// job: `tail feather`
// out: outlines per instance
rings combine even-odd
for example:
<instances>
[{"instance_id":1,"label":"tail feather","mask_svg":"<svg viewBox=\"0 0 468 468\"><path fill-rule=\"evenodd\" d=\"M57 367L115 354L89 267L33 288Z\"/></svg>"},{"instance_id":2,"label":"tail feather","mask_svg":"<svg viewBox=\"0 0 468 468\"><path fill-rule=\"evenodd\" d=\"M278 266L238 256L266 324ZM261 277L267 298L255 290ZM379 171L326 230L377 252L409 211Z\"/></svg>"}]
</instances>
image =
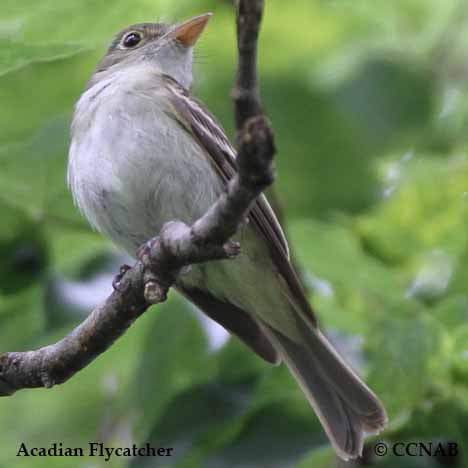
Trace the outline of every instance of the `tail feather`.
<instances>
[{"instance_id":1,"label":"tail feather","mask_svg":"<svg viewBox=\"0 0 468 468\"><path fill-rule=\"evenodd\" d=\"M306 324L302 324L303 338L299 344L268 325L262 324L262 328L299 384L318 416L334 448L339 456L344 459L356 458L362 454L365 433L374 434L380 432L387 421L387 416L384 408L376 396L343 360L334 349L318 328L313 328Z\"/></svg>"}]
</instances>

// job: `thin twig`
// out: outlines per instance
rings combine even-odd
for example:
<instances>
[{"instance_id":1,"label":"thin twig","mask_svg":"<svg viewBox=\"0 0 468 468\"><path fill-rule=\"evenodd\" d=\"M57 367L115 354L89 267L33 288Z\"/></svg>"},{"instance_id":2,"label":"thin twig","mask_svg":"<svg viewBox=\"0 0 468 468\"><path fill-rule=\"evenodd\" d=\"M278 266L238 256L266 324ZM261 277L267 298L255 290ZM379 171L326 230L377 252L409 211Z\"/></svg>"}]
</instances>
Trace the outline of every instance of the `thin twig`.
<instances>
[{"instance_id":1,"label":"thin twig","mask_svg":"<svg viewBox=\"0 0 468 468\"><path fill-rule=\"evenodd\" d=\"M49 387L66 381L100 355L131 326L133 322L153 304L164 302L181 269L191 264L222 259L234 258L239 252L239 246L230 240L244 220L251 204L264 189L273 182L272 160L274 153L273 135L267 119L261 117L249 119L242 133L238 159L238 173L229 183L226 190L209 210L190 227L178 221L167 223L159 235L140 250L139 261L123 275L116 290L77 327L68 335L57 343L32 351L7 353L0 355L0 396L12 395L18 390L28 388Z\"/></svg>"},{"instance_id":2,"label":"thin twig","mask_svg":"<svg viewBox=\"0 0 468 468\"><path fill-rule=\"evenodd\" d=\"M231 92L234 103L234 111L238 143L243 128L247 120L255 116L264 115L260 95L258 83L257 62L258 39L264 10L264 0L234 0L236 11L237 39L238 53L238 64L235 84ZM280 198L271 187L267 192L268 199L287 237L286 223ZM302 270L295 254L294 249L290 247L290 252L293 266L298 273ZM303 288L307 290L307 285L303 284Z\"/></svg>"},{"instance_id":3,"label":"thin twig","mask_svg":"<svg viewBox=\"0 0 468 468\"><path fill-rule=\"evenodd\" d=\"M232 95L235 105L235 119L238 138L245 123L249 118L263 114L258 87L257 70L257 60L258 38L263 12L264 4L264 0L236 0L236 17L237 33L238 55L238 62L236 82L232 91Z\"/></svg>"}]
</instances>

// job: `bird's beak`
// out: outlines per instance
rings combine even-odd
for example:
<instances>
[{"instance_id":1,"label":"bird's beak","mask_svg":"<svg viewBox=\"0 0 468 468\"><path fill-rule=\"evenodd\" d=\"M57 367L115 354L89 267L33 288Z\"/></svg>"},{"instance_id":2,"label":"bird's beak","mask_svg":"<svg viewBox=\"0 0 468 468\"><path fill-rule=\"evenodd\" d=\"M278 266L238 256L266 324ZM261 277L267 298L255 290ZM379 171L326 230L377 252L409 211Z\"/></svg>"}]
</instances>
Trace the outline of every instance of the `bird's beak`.
<instances>
[{"instance_id":1,"label":"bird's beak","mask_svg":"<svg viewBox=\"0 0 468 468\"><path fill-rule=\"evenodd\" d=\"M197 16L178 25L166 35L169 38L176 39L186 46L193 46L197 41L204 29L209 20L213 14L211 13L208 13L198 16Z\"/></svg>"}]
</instances>

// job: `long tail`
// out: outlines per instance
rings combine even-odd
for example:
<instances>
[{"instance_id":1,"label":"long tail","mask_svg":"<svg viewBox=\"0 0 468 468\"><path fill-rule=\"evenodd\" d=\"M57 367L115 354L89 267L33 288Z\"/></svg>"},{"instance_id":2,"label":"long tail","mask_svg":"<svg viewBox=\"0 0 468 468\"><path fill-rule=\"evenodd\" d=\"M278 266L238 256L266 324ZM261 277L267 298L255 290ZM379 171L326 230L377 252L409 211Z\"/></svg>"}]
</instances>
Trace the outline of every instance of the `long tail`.
<instances>
[{"instance_id":1,"label":"long tail","mask_svg":"<svg viewBox=\"0 0 468 468\"><path fill-rule=\"evenodd\" d=\"M345 460L356 458L362 454L363 444L365 434L375 434L382 430L387 421L387 416L383 406L375 395L346 363L341 358L318 328L313 327L304 320L300 327L303 338L300 343L296 343L268 325L259 324L299 384L318 416L334 448L339 456ZM296 320L302 321L295 313Z\"/></svg>"}]
</instances>

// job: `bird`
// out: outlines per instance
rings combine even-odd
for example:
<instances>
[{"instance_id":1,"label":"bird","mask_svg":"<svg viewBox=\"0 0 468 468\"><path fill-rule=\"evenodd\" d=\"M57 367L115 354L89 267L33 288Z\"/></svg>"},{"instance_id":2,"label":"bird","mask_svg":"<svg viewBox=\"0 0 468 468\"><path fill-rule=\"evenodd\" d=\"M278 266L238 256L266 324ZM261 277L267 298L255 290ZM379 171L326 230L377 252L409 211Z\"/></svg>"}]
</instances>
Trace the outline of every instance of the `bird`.
<instances>
[{"instance_id":1,"label":"bird","mask_svg":"<svg viewBox=\"0 0 468 468\"><path fill-rule=\"evenodd\" d=\"M93 227L131 256L136 257L139 247L155 236L166 222L177 220L190 224L204 214L216 201L236 172L236 151L220 124L204 104L191 93L194 47L213 14L206 13L180 23L143 23L132 25L118 33L92 75L75 107L71 130L67 178L75 203ZM175 289L266 361L274 365L285 364L309 401L338 456L346 460L361 456L365 435L379 433L387 422L387 414L380 400L338 353L320 329L313 311L290 261L287 241L280 225L264 194L255 200L245 222L234 238L241 244L241 254L235 259L194 265L176 280Z\"/></svg>"}]
</instances>

